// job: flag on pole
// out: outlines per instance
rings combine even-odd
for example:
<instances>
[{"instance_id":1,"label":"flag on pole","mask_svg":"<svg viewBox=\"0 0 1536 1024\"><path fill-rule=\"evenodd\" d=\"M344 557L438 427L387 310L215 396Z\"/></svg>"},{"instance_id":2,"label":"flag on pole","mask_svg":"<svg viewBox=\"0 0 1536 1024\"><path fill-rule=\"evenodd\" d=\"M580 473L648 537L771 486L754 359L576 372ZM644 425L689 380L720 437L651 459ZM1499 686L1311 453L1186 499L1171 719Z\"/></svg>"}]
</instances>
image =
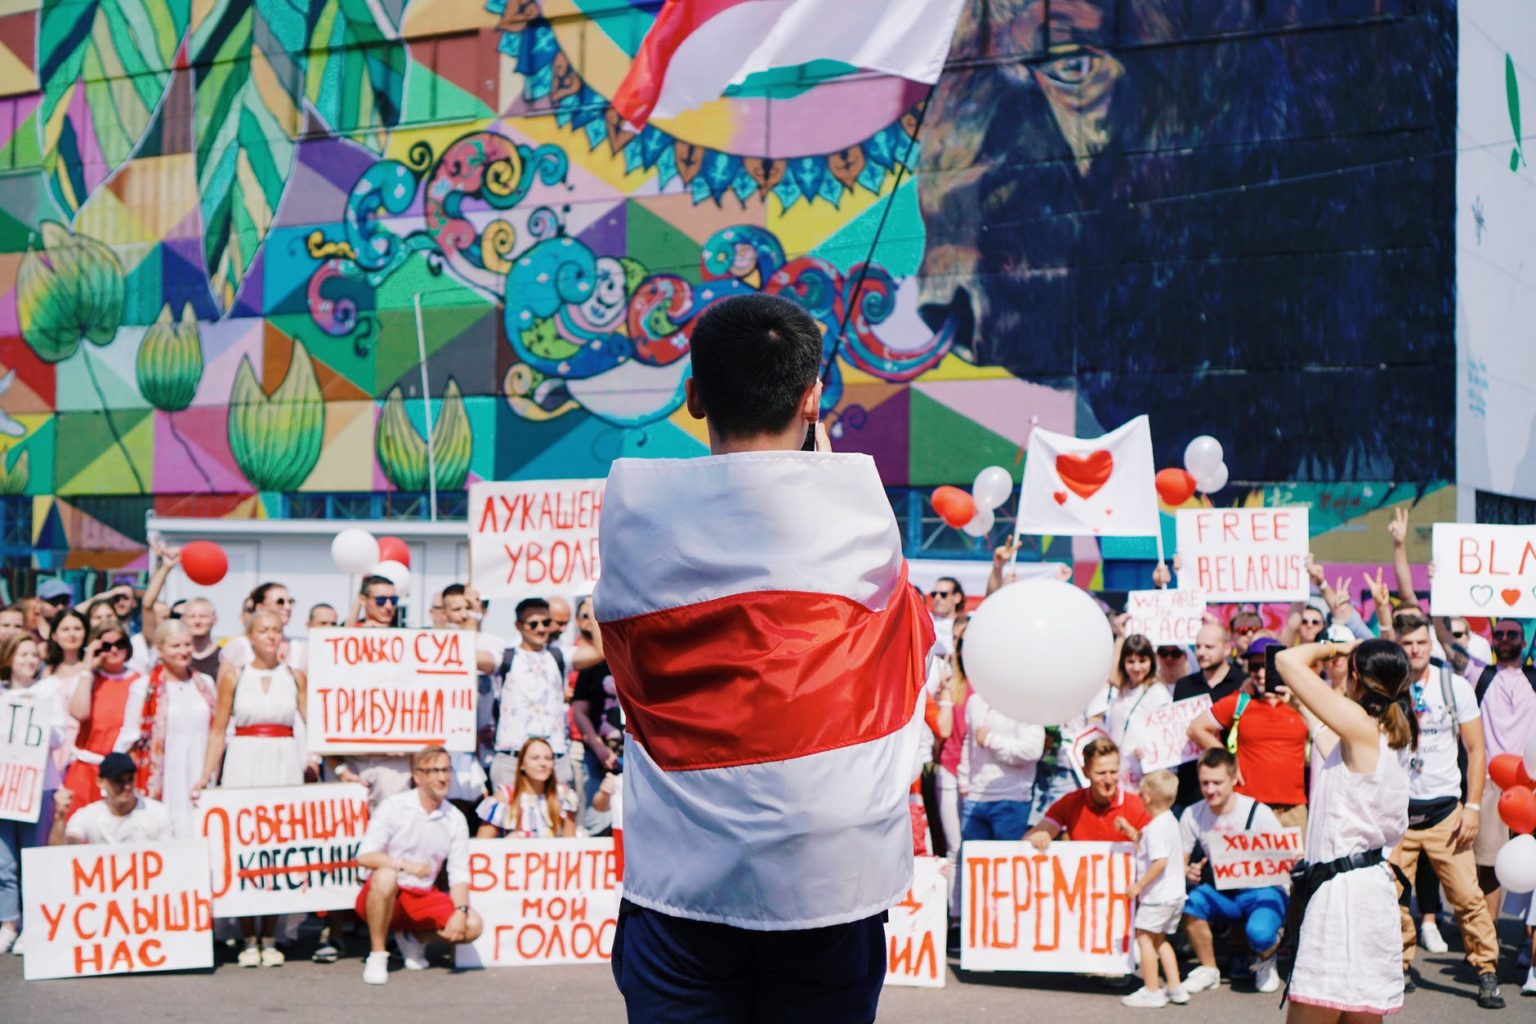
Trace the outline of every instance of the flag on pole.
<instances>
[{"instance_id":1,"label":"flag on pole","mask_svg":"<svg viewBox=\"0 0 1536 1024\"><path fill-rule=\"evenodd\" d=\"M601 574L593 600L625 718L625 898L675 916L767 931L813 928L862 919L899 903L913 875L908 793L916 773L920 696L934 627L921 595L909 584L896 521L872 460L865 455L770 452L681 460L617 459L605 490Z\"/></svg>"},{"instance_id":2,"label":"flag on pole","mask_svg":"<svg viewBox=\"0 0 1536 1024\"><path fill-rule=\"evenodd\" d=\"M938 81L964 0L668 0L645 37L629 71L611 103L636 128L652 117L671 117L719 98L731 86L758 72L829 60L930 84Z\"/></svg>"},{"instance_id":3,"label":"flag on pole","mask_svg":"<svg viewBox=\"0 0 1536 1024\"><path fill-rule=\"evenodd\" d=\"M1029 437L1017 527L1019 534L1159 537L1160 525L1155 485L1154 461L1148 416L1142 415L1100 438L1083 439L1035 428Z\"/></svg>"}]
</instances>

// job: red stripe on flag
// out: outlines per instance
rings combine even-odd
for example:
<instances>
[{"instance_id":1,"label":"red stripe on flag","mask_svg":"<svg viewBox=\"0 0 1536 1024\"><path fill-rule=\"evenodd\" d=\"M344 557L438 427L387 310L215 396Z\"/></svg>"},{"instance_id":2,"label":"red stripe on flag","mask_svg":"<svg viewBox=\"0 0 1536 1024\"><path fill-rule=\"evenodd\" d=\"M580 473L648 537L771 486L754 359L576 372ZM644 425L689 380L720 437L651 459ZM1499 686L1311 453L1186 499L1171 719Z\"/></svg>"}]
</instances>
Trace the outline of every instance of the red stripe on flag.
<instances>
[{"instance_id":1,"label":"red stripe on flag","mask_svg":"<svg viewBox=\"0 0 1536 1024\"><path fill-rule=\"evenodd\" d=\"M845 597L817 593L772 591L743 594L602 624L605 651L627 718L627 726L660 768L669 771L737 766L789 759L870 741L893 733L911 719L934 634L931 618L920 595L907 584L905 572L886 609L877 612Z\"/></svg>"},{"instance_id":2,"label":"red stripe on flag","mask_svg":"<svg viewBox=\"0 0 1536 1024\"><path fill-rule=\"evenodd\" d=\"M668 0L645 36L628 72L610 102L630 124L640 128L646 123L661 94L670 62L686 38L723 11L756 0Z\"/></svg>"}]
</instances>

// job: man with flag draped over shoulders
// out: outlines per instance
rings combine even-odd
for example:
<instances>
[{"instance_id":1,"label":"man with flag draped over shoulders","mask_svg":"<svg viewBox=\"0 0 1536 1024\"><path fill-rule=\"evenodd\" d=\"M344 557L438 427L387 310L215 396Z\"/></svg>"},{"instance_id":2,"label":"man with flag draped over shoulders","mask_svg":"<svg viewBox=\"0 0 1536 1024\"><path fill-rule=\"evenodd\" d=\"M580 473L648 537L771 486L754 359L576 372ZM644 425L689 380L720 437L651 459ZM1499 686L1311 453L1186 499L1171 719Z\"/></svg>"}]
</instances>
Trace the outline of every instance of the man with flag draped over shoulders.
<instances>
[{"instance_id":1,"label":"man with flag draped over shoulders","mask_svg":"<svg viewBox=\"0 0 1536 1024\"><path fill-rule=\"evenodd\" d=\"M607 482L602 525L603 572L594 599L608 660L626 717L624 893L611 963L631 1021L873 1021L886 970L884 912L903 898L914 870L907 792L916 773L920 695L934 632L923 598L908 582L897 523L871 457L832 453L819 419L822 342L816 323L793 301L753 294L711 306L694 329L687 409L707 424L711 456L687 460L618 459ZM817 450L800 450L814 424Z\"/></svg>"}]
</instances>

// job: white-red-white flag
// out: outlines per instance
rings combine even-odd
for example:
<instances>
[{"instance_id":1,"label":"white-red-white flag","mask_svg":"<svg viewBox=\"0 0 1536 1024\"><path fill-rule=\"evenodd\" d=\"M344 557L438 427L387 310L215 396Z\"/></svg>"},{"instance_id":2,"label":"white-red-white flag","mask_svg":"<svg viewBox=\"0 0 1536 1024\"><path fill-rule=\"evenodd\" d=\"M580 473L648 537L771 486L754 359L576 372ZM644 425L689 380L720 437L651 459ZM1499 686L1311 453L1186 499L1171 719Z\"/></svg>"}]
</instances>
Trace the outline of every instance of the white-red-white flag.
<instances>
[{"instance_id":1,"label":"white-red-white flag","mask_svg":"<svg viewBox=\"0 0 1536 1024\"><path fill-rule=\"evenodd\" d=\"M1035 428L1030 435L1024 471L1017 530L1021 535L1156 536L1161 529L1156 495L1154 461L1148 416L1142 415L1098 438L1084 439Z\"/></svg>"}]
</instances>

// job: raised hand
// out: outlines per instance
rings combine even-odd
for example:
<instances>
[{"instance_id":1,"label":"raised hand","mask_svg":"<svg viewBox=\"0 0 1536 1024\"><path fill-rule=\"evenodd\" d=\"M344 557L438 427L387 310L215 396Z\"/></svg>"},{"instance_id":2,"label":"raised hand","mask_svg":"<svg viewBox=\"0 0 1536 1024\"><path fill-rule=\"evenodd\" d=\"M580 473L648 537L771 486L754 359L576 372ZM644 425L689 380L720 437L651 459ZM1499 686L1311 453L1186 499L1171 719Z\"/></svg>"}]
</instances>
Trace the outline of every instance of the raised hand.
<instances>
[{"instance_id":1,"label":"raised hand","mask_svg":"<svg viewBox=\"0 0 1536 1024\"><path fill-rule=\"evenodd\" d=\"M1350 597L1350 590L1352 583L1352 577L1339 577L1334 584L1331 610L1334 621L1339 623L1346 622L1355 613Z\"/></svg>"},{"instance_id":2,"label":"raised hand","mask_svg":"<svg viewBox=\"0 0 1536 1024\"><path fill-rule=\"evenodd\" d=\"M1364 574L1364 580L1370 592L1374 602L1378 608L1390 607L1390 591L1385 582L1385 569L1379 566L1376 578L1372 577L1368 570Z\"/></svg>"},{"instance_id":3,"label":"raised hand","mask_svg":"<svg viewBox=\"0 0 1536 1024\"><path fill-rule=\"evenodd\" d=\"M1316 562L1310 550L1307 555L1307 572L1313 584L1317 586L1320 590L1326 586L1326 578L1325 569L1320 563Z\"/></svg>"},{"instance_id":4,"label":"raised hand","mask_svg":"<svg viewBox=\"0 0 1536 1024\"><path fill-rule=\"evenodd\" d=\"M998 566L1004 565L1013 561L1019 548L1019 538L1015 535L1009 537L1003 544L995 549L993 554L994 564Z\"/></svg>"},{"instance_id":5,"label":"raised hand","mask_svg":"<svg viewBox=\"0 0 1536 1024\"><path fill-rule=\"evenodd\" d=\"M1388 531L1393 543L1394 547L1400 547L1406 544L1409 517L1406 509L1400 506L1394 509L1393 521L1388 524Z\"/></svg>"}]
</instances>

